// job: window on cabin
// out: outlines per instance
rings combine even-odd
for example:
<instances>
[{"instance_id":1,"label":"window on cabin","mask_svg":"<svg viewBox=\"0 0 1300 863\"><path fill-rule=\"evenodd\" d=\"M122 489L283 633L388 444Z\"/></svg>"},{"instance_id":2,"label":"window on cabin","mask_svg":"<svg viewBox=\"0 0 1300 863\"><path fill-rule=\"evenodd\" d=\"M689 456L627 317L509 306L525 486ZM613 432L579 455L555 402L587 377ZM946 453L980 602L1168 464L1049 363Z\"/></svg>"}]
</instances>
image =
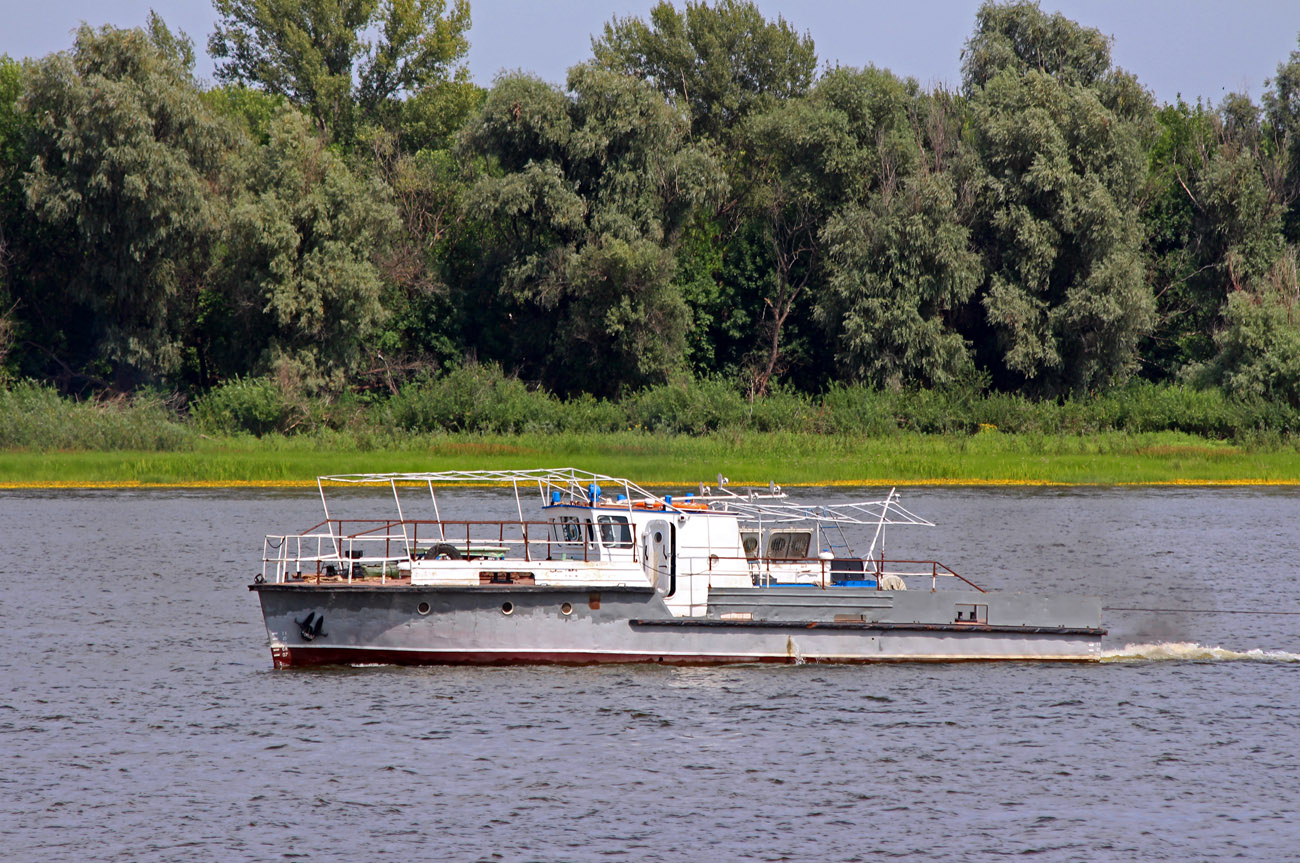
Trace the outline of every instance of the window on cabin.
<instances>
[{"instance_id":1,"label":"window on cabin","mask_svg":"<svg viewBox=\"0 0 1300 863\"><path fill-rule=\"evenodd\" d=\"M581 533L581 529L578 518L571 516L561 516L560 521L561 535L564 542L580 542L582 538Z\"/></svg>"},{"instance_id":2,"label":"window on cabin","mask_svg":"<svg viewBox=\"0 0 1300 863\"><path fill-rule=\"evenodd\" d=\"M745 556L750 560L758 559L759 553L759 537L756 531L746 531L742 533L742 543Z\"/></svg>"},{"instance_id":3,"label":"window on cabin","mask_svg":"<svg viewBox=\"0 0 1300 863\"><path fill-rule=\"evenodd\" d=\"M628 548L632 547L631 531L628 518L624 516L616 516L600 515L598 519L600 526L601 541L607 546L618 548Z\"/></svg>"},{"instance_id":4,"label":"window on cabin","mask_svg":"<svg viewBox=\"0 0 1300 863\"><path fill-rule=\"evenodd\" d=\"M807 557L811 541L811 531L782 531L771 533L768 544L768 557L775 559L798 559Z\"/></svg>"}]
</instances>

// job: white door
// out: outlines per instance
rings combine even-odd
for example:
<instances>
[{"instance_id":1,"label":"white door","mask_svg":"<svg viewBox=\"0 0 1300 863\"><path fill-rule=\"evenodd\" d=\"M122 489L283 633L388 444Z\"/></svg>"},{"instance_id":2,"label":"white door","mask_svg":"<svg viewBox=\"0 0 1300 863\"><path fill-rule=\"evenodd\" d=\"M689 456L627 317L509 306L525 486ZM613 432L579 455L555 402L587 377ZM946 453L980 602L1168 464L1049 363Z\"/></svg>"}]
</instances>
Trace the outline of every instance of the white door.
<instances>
[{"instance_id":1,"label":"white door","mask_svg":"<svg viewBox=\"0 0 1300 863\"><path fill-rule=\"evenodd\" d=\"M644 564L659 594L666 597L673 596L676 586L675 526L665 520L652 520L646 524L643 534L643 556Z\"/></svg>"}]
</instances>

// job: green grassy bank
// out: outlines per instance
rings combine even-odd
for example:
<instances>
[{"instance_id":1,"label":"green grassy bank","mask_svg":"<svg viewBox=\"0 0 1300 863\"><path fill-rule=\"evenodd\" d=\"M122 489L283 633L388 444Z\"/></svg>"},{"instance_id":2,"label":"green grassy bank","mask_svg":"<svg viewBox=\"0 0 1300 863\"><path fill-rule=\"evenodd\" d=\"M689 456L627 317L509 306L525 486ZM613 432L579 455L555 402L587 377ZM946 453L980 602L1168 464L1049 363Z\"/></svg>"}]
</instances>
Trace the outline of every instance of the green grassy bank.
<instances>
[{"instance_id":1,"label":"green grassy bank","mask_svg":"<svg viewBox=\"0 0 1300 863\"><path fill-rule=\"evenodd\" d=\"M777 432L720 433L697 437L632 431L594 434L444 435L410 436L395 447L375 447L364 438L350 436L204 438L183 451L0 451L0 488L113 485L299 485L330 473L522 468L571 466L654 484L695 484L723 472L736 484L774 481L784 484L1098 484L1195 483L1300 484L1300 451L1292 444L1237 444L1208 440L1177 432L1139 433L1108 432L1088 436L1011 434L992 431L971 435L928 435L904 433L872 438Z\"/></svg>"}]
</instances>

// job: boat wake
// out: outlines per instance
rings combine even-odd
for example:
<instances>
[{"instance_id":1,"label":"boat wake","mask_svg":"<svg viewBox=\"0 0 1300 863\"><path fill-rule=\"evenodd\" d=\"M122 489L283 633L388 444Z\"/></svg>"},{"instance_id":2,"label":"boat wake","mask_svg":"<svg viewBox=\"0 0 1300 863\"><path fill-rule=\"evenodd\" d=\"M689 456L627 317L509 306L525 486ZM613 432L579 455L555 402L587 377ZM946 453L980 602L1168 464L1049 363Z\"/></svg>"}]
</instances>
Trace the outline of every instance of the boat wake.
<instances>
[{"instance_id":1,"label":"boat wake","mask_svg":"<svg viewBox=\"0 0 1300 863\"><path fill-rule=\"evenodd\" d=\"M1102 651L1101 662L1197 661L1246 661L1269 662L1300 662L1300 653L1259 650L1237 651L1219 647L1210 647L1190 642L1163 642L1159 643L1128 644L1122 648Z\"/></svg>"}]
</instances>

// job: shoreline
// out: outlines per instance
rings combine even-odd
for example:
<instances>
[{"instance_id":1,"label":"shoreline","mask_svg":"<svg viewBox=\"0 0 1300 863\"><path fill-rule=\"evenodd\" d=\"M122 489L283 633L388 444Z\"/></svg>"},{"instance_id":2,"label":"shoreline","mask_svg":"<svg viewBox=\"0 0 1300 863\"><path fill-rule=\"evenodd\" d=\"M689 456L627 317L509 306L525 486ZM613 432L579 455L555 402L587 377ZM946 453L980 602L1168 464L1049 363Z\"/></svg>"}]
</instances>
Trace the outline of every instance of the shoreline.
<instances>
[{"instance_id":1,"label":"shoreline","mask_svg":"<svg viewBox=\"0 0 1300 863\"><path fill-rule=\"evenodd\" d=\"M405 441L395 446L358 446L354 441L282 438L213 440L191 450L0 450L0 490L221 488L314 489L318 475L428 473L456 470L504 470L544 467L571 467L633 480L646 487L691 488L725 472L732 487L767 486L770 480L789 487L1300 487L1300 448L1293 444L1246 444L1209 440L1175 432L1067 436L983 434L968 436L899 435L879 438L762 433L689 437L630 433L578 435L454 436Z\"/></svg>"},{"instance_id":2,"label":"shoreline","mask_svg":"<svg viewBox=\"0 0 1300 863\"><path fill-rule=\"evenodd\" d=\"M906 487L973 488L996 487L1118 488L1175 487L1300 487L1299 479L1184 479L1140 481L1066 481L1044 480L948 478L916 479L890 479L869 478L858 480L799 481L778 483L783 487L798 488L829 487ZM316 480L202 480L162 482L132 480L120 481L94 481L56 480L52 481L0 481L0 491L118 490L213 489L313 489L318 486ZM434 487L509 488L509 482L433 482ZM694 488L698 482L678 480L645 482L658 488ZM741 488L766 486L764 481L733 481L729 486ZM325 486L343 488L352 484L327 482ZM424 487L423 483L398 484Z\"/></svg>"}]
</instances>

